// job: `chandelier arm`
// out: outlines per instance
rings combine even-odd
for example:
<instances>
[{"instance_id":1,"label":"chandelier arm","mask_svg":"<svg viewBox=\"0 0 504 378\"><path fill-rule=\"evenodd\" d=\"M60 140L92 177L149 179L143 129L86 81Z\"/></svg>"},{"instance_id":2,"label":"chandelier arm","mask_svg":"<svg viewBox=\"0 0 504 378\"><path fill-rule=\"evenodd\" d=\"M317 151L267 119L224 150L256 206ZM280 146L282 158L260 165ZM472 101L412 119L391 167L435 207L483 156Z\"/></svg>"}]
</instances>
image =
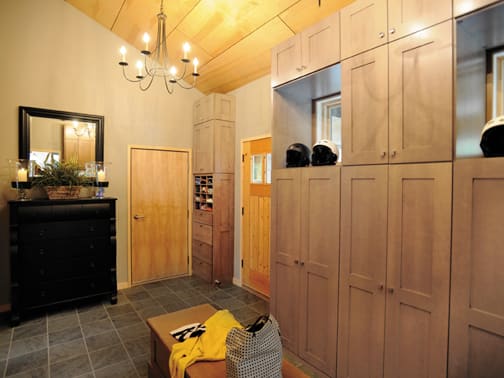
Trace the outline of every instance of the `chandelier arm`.
<instances>
[{"instance_id":1,"label":"chandelier arm","mask_svg":"<svg viewBox=\"0 0 504 378\"><path fill-rule=\"evenodd\" d=\"M141 82L142 79L131 79L127 77L125 70L125 66L122 66L123 77L128 81L131 82L135 83L140 82Z\"/></svg>"},{"instance_id":2,"label":"chandelier arm","mask_svg":"<svg viewBox=\"0 0 504 378\"><path fill-rule=\"evenodd\" d=\"M147 55L144 55L144 66L145 72L146 72L148 76L152 77L154 76L151 72L151 68L149 68L148 62Z\"/></svg>"},{"instance_id":3,"label":"chandelier arm","mask_svg":"<svg viewBox=\"0 0 504 378\"><path fill-rule=\"evenodd\" d=\"M153 81L154 77L155 76L150 76L150 79L147 86L146 87L142 87L142 81L139 82L139 88L143 91L145 91L149 89Z\"/></svg>"},{"instance_id":4,"label":"chandelier arm","mask_svg":"<svg viewBox=\"0 0 504 378\"><path fill-rule=\"evenodd\" d=\"M186 89L193 89L195 86L196 80L194 77L192 85L186 86L180 83L184 82L182 81L177 81L177 83L181 88Z\"/></svg>"},{"instance_id":5,"label":"chandelier arm","mask_svg":"<svg viewBox=\"0 0 504 378\"><path fill-rule=\"evenodd\" d=\"M170 89L170 86L167 80L166 75L163 76L164 79L165 87L168 93L171 94L173 93L173 85Z\"/></svg>"}]
</instances>

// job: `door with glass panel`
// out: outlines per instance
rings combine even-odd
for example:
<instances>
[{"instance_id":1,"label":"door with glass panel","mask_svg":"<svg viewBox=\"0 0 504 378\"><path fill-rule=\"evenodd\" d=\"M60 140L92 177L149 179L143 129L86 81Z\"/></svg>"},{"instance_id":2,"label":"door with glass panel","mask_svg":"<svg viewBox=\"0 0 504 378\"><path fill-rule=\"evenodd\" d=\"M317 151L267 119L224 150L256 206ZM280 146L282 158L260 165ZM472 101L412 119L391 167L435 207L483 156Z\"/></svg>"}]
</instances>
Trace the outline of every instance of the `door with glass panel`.
<instances>
[{"instance_id":1,"label":"door with glass panel","mask_svg":"<svg viewBox=\"0 0 504 378\"><path fill-rule=\"evenodd\" d=\"M242 227L241 237L242 259L241 263L242 271L242 284L259 293L269 297L270 267L270 218L271 196L271 137L242 142Z\"/></svg>"}]
</instances>

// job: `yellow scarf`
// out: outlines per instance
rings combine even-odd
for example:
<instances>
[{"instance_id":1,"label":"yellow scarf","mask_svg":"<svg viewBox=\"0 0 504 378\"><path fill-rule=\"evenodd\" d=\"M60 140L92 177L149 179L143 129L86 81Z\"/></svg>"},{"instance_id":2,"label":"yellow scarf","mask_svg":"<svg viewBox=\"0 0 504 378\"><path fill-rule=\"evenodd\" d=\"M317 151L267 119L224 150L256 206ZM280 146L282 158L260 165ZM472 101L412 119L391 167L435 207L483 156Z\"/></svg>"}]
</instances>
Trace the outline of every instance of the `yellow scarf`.
<instances>
[{"instance_id":1,"label":"yellow scarf","mask_svg":"<svg viewBox=\"0 0 504 378\"><path fill-rule=\"evenodd\" d=\"M228 310L220 310L205 321L206 331L201 336L190 338L182 342L173 345L169 361L169 369L172 378L184 378L185 369L192 364L200 360L213 361L225 359L226 348L225 343L226 337L228 333L233 327L242 328L241 324L238 322Z\"/></svg>"}]
</instances>

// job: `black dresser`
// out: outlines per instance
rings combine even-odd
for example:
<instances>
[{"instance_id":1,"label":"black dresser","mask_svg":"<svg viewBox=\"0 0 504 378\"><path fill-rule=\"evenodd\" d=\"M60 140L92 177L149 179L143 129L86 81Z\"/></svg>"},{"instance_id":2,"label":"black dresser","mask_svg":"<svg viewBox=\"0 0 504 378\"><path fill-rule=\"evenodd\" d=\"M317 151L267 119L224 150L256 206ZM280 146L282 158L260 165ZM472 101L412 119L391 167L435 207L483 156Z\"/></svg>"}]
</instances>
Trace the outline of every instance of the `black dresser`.
<instances>
[{"instance_id":1,"label":"black dresser","mask_svg":"<svg viewBox=\"0 0 504 378\"><path fill-rule=\"evenodd\" d=\"M20 318L25 312L60 303L99 296L107 296L113 304L117 302L116 255L115 198L99 199L10 201L9 200L10 218L11 301L11 325L19 324Z\"/></svg>"}]
</instances>

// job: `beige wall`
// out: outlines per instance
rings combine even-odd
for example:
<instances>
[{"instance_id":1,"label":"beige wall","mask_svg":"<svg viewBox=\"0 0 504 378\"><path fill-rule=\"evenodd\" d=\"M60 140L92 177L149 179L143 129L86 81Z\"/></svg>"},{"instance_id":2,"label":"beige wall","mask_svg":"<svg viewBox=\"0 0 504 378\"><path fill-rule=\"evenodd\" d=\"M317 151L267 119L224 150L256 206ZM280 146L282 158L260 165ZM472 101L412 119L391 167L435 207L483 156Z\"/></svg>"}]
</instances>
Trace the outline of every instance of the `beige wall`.
<instances>
[{"instance_id":1,"label":"beige wall","mask_svg":"<svg viewBox=\"0 0 504 378\"><path fill-rule=\"evenodd\" d=\"M3 49L0 65L1 78L0 105L0 114L2 118L0 125L0 306L9 302L9 278L8 217L6 201L15 197L7 182L7 159L18 157L18 109L20 105L101 115L105 116L105 160L112 163L111 185L106 194L117 198L117 265L119 282L127 281L127 148L129 144L190 148L192 141L191 111L193 102L202 95L196 90L187 91L178 89L174 95L168 95L158 81L148 92L141 92L135 85L125 81L117 64L119 56L118 49L124 42L107 30L84 15L62 0L1 0L0 5L0 45ZM129 58L133 55L133 48L127 45Z\"/></svg>"},{"instance_id":2,"label":"beige wall","mask_svg":"<svg viewBox=\"0 0 504 378\"><path fill-rule=\"evenodd\" d=\"M235 96L236 100L236 123L235 178L235 231L234 282L241 282L241 271L240 264L241 254L240 250L241 216L241 141L261 136L271 135L272 119L272 100L271 77L268 75L229 93Z\"/></svg>"}]
</instances>

